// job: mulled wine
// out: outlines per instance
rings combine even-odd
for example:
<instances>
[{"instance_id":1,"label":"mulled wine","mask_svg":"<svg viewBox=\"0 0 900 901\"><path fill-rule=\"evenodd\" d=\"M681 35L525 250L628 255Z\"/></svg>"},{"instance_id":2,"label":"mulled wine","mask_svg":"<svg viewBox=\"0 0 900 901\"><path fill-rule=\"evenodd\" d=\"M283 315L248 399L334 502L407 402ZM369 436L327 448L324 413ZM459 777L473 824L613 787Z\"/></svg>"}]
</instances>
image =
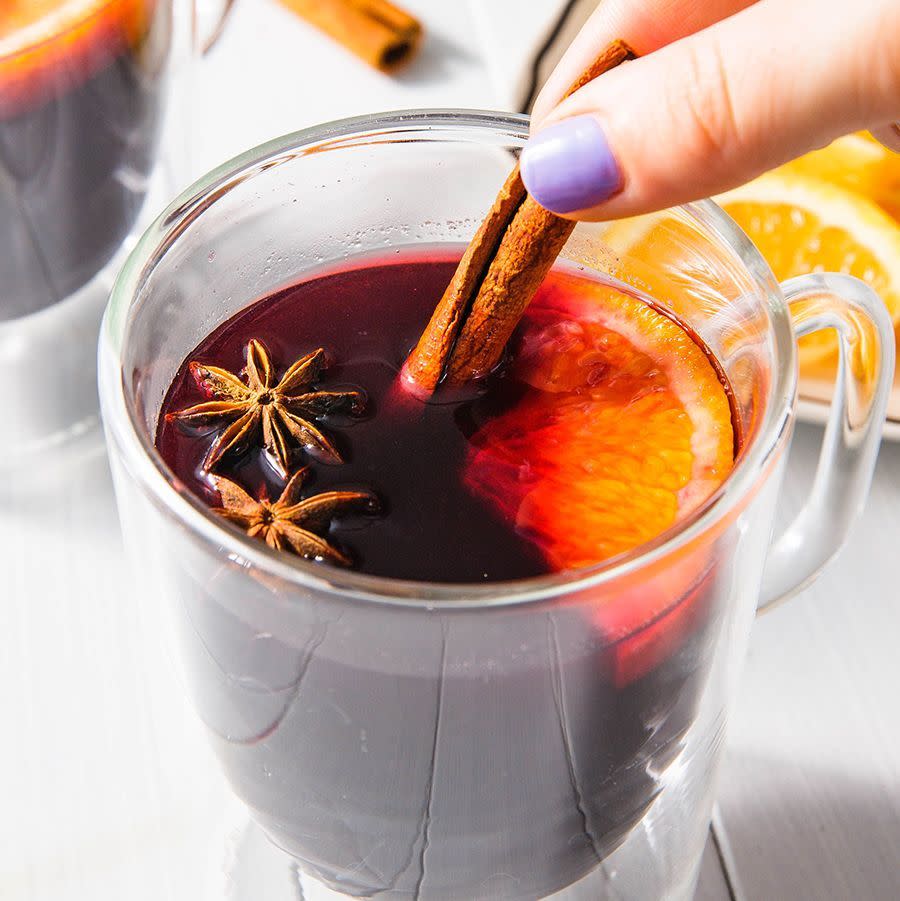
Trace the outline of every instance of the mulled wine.
<instances>
[{"instance_id":1,"label":"mulled wine","mask_svg":"<svg viewBox=\"0 0 900 901\"><path fill-rule=\"evenodd\" d=\"M655 305L594 274L559 266L545 280L509 346L504 365L469 391L439 391L429 404L408 398L397 375L457 266L458 253L406 251L319 275L256 302L215 329L182 363L163 402L155 444L179 482L234 525L277 550L402 580L473 583L519 579L593 565L652 540L703 503L730 471L736 447L728 391L714 360L692 334ZM181 586L182 634L197 702L232 784L270 836L329 886L353 895L432 899L542 897L579 879L614 852L651 805L695 715L721 621L722 573L707 545L607 596L601 590L567 606L536 607L500 628L504 610L485 610L480 620L449 614L414 623L386 607L362 604L332 615L327 604L283 611L304 624L260 629L261 608L245 612L222 604L232 574ZM361 634L372 648L365 661L359 656Z\"/></svg>"},{"instance_id":2,"label":"mulled wine","mask_svg":"<svg viewBox=\"0 0 900 901\"><path fill-rule=\"evenodd\" d=\"M168 0L6 0L0 9L0 246L0 320L19 317L66 298L90 280L110 259L132 227L144 199L157 148L161 122L162 85L171 27Z\"/></svg>"},{"instance_id":3,"label":"mulled wine","mask_svg":"<svg viewBox=\"0 0 900 901\"><path fill-rule=\"evenodd\" d=\"M456 258L411 256L403 261L368 263L289 287L243 311L210 334L178 371L164 402L156 444L183 484L216 507L216 477L228 477L255 496L279 497L291 463L308 468L307 486L319 492L363 485L385 504L380 517L334 524L333 535L348 547L357 569L375 575L434 582L475 582L514 579L596 563L657 536L705 498L730 469L734 449L729 402L718 373L687 331L641 300L631 298L597 280L558 270L547 279L513 342L509 366L470 393L441 395L427 405L410 400L397 385L397 372L457 264ZM360 407L355 416L340 408L318 417L337 453L327 459L303 439L281 465L264 450L260 428L255 446L236 447L209 466L209 451L228 425L214 406L233 390L228 384L220 396L201 373L206 362L232 375L245 370L249 341L262 345L266 365L280 372L317 350L326 363L317 386L335 397L344 392ZM690 364L665 371L654 354L655 331L664 327L662 353L692 353ZM677 404L679 389L696 394L689 413ZM211 415L204 422L183 421L195 409ZM616 332L596 314L625 323ZM626 523L629 502L642 514ZM664 465L680 454L677 467ZM667 443L653 448L651 437Z\"/></svg>"}]
</instances>

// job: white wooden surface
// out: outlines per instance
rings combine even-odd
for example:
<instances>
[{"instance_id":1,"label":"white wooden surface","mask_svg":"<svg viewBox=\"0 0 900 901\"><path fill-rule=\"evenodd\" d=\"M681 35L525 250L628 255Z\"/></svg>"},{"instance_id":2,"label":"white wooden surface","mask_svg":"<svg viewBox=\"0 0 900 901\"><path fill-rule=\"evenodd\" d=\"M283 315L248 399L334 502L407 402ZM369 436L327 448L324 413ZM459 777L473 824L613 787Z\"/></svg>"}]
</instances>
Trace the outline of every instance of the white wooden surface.
<instances>
[{"instance_id":1,"label":"white wooden surface","mask_svg":"<svg viewBox=\"0 0 900 901\"><path fill-rule=\"evenodd\" d=\"M826 899L836 901L885 901L900 898L900 658L900 577L900 443L883 444L870 499L861 522L843 553L806 592L758 620L735 712L730 722L729 751L720 792L720 821L732 852L737 886L747 901ZM809 482L821 431L816 426L799 427L783 494L784 509L796 509Z\"/></svg>"},{"instance_id":2,"label":"white wooden surface","mask_svg":"<svg viewBox=\"0 0 900 901\"><path fill-rule=\"evenodd\" d=\"M208 897L211 877L220 867L229 806L224 788L157 641L152 598L143 598L124 561L106 464L100 454L70 471L46 476L63 480L56 492L44 497L26 489L18 476L0 472L0 702L5 724L0 745L0 900L24 901L199 901ZM879 901L900 897L900 706L897 702L900 620L896 570L900 546L900 444L883 448L870 504L848 549L811 590L759 621L732 722L728 757L721 786L717 846L708 845L697 897L703 901ZM198 164L206 168L260 140L322 120L381 109L417 106L491 106L492 92L477 42L471 39L468 4L406 0L428 23L431 39L421 59L397 81L370 72L267 0L243 0L222 44L207 62L199 85L204 102L196 117ZM785 507L798 503L816 457L819 429L802 427L784 493ZM321 72L336 73L325 89Z\"/></svg>"}]
</instances>

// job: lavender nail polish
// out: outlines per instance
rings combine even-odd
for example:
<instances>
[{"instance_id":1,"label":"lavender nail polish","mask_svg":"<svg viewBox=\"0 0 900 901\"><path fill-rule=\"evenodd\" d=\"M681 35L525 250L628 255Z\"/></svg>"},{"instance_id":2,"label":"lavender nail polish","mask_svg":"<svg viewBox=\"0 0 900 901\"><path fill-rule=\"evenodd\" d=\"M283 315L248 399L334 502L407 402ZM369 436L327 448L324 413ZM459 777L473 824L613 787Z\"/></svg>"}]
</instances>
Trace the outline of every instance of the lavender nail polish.
<instances>
[{"instance_id":1,"label":"lavender nail polish","mask_svg":"<svg viewBox=\"0 0 900 901\"><path fill-rule=\"evenodd\" d=\"M565 213L594 206L606 200L620 190L622 185L621 172L608 144L602 128L593 116L583 115L561 121L544 129L529 139L521 154L521 173L526 188L541 205L554 212Z\"/></svg>"}]
</instances>

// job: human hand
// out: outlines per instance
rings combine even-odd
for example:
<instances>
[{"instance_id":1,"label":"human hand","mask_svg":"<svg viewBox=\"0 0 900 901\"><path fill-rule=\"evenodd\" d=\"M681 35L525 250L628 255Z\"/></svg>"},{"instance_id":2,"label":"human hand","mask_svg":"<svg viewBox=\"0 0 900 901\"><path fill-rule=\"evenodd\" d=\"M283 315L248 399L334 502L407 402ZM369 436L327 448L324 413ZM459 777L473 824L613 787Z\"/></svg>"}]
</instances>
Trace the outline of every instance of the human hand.
<instances>
[{"instance_id":1,"label":"human hand","mask_svg":"<svg viewBox=\"0 0 900 901\"><path fill-rule=\"evenodd\" d=\"M532 136L521 156L523 182L541 205L572 219L601 220L643 213L722 192L851 131L868 128L892 150L900 148L900 2L896 0L857 0L852 6L828 0L603 0L564 56L537 99L532 120ZM607 43L617 38L626 41L641 57L610 71L559 103L567 87Z\"/></svg>"}]
</instances>

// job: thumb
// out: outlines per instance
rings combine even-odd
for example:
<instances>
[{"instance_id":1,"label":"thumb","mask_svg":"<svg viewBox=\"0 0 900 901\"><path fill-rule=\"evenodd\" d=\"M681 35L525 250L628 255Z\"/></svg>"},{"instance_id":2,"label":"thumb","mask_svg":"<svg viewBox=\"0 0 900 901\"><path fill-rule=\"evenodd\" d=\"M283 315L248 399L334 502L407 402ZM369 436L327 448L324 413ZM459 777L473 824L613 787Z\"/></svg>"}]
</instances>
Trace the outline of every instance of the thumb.
<instances>
[{"instance_id":1,"label":"thumb","mask_svg":"<svg viewBox=\"0 0 900 901\"><path fill-rule=\"evenodd\" d=\"M857 0L855 16L842 15L843 4L832 0L762 0L749 8L702 31L609 72L579 90L546 117L521 154L521 172L527 189L541 205L571 218L599 220L643 213L722 192L836 137L867 126L900 119L900 4L893 0Z\"/></svg>"}]
</instances>

